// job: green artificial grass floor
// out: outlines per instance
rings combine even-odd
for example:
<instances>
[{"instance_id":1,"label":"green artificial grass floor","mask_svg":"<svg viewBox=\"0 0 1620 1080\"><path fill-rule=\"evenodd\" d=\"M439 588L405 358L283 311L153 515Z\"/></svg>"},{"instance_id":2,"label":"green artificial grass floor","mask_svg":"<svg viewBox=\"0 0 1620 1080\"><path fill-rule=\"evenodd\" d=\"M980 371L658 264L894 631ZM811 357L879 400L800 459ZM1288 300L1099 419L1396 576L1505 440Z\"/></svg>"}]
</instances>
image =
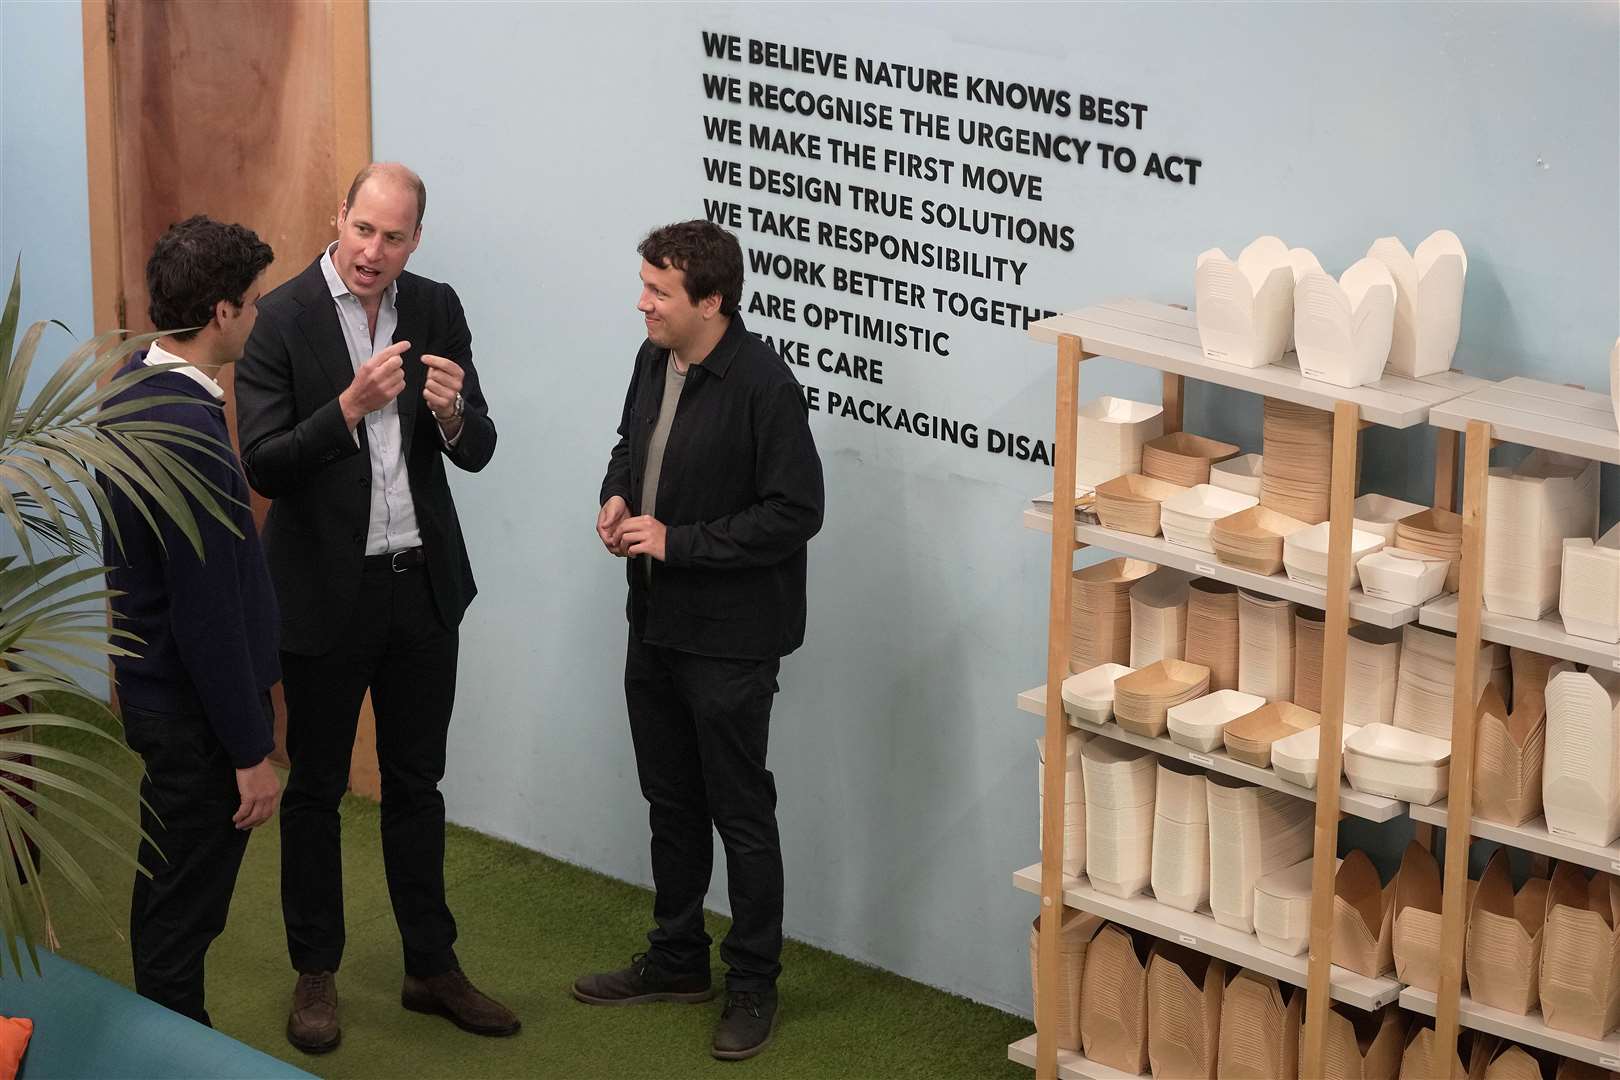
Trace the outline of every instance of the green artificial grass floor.
<instances>
[{"instance_id":1,"label":"green artificial grass floor","mask_svg":"<svg viewBox=\"0 0 1620 1080\"><path fill-rule=\"evenodd\" d=\"M460 931L457 953L473 982L519 1012L525 1028L509 1040L467 1036L444 1020L406 1012L398 1004L402 970L396 929L385 889L376 804L349 796L342 805L348 941L338 984L343 1040L337 1051L312 1058L287 1045L284 1028L294 975L287 961L279 900L279 834L274 820L254 832L237 885L228 925L207 956L207 1005L217 1028L258 1049L326 1077L546 1077L567 1078L804 1077L1021 1077L1029 1073L1006 1059L1006 1045L1032 1031L1028 1021L800 943L788 941L783 955L782 1020L775 1041L763 1055L745 1063L718 1063L707 1052L722 1001L699 1006L590 1007L573 1001L567 987L580 972L619 967L644 946L651 908L650 892L453 825L447 838L446 881ZM59 877L49 882L52 907L64 955L126 986L132 982L127 942ZM120 931L127 922L130 873L70 830L60 829L101 890ZM100 740L58 735L52 741L85 751L129 778L139 777L139 766ZM711 913L708 930L718 943L728 921ZM716 955L715 984L724 977Z\"/></svg>"}]
</instances>

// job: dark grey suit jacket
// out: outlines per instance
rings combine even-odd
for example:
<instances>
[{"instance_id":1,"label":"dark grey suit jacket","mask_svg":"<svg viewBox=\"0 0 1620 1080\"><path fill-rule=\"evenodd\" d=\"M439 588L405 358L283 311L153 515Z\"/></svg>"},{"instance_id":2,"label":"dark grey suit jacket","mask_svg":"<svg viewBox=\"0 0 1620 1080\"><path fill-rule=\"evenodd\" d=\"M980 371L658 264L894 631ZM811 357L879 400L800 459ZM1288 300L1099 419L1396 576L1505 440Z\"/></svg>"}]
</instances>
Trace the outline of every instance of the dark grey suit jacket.
<instances>
[{"instance_id":1,"label":"dark grey suit jacket","mask_svg":"<svg viewBox=\"0 0 1620 1080\"><path fill-rule=\"evenodd\" d=\"M357 426L359 444L344 423L337 396L352 382L353 368L319 259L259 301L257 322L235 376L241 456L251 487L274 501L264 528L265 549L282 612L282 649L296 654L319 655L332 649L358 594L369 518L371 473L365 425ZM398 277L396 341L412 342L403 358L406 386L398 398L402 445L414 507L439 615L448 629L457 626L477 591L444 467L446 459L468 472L481 470L493 456L497 437L472 359L471 335L458 297L450 286L406 272ZM454 448L446 448L421 394L426 377L423 352L448 357L464 369L465 424Z\"/></svg>"}]
</instances>

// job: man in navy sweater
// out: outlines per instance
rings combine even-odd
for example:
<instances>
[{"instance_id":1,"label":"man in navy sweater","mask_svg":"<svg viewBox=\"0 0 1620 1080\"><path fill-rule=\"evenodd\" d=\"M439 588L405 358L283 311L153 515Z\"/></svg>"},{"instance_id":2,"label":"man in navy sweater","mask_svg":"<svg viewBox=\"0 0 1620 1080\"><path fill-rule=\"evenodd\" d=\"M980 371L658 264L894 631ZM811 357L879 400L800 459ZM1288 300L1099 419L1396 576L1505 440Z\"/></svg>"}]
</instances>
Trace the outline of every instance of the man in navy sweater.
<instances>
[{"instance_id":1,"label":"man in navy sweater","mask_svg":"<svg viewBox=\"0 0 1620 1080\"><path fill-rule=\"evenodd\" d=\"M212 453L192 447L172 447L213 485L236 533L192 502L203 553L161 512L157 532L118 486L103 482L120 538L104 527L104 553L116 625L139 636L138 657L116 657L114 669L128 744L144 758L141 863L151 876L136 875L129 930L137 992L205 1025L203 957L223 928L250 830L271 818L279 800L280 782L267 756L274 746L269 690L279 678L277 606L249 504L249 492L224 420L220 368L239 359L256 317L256 305L273 251L250 230L197 216L173 226L158 241L146 269L151 321L159 328L177 328L134 357L120 375L147 366L164 368L112 400L153 400L151 407L126 417L177 424L217 443Z\"/></svg>"}]
</instances>

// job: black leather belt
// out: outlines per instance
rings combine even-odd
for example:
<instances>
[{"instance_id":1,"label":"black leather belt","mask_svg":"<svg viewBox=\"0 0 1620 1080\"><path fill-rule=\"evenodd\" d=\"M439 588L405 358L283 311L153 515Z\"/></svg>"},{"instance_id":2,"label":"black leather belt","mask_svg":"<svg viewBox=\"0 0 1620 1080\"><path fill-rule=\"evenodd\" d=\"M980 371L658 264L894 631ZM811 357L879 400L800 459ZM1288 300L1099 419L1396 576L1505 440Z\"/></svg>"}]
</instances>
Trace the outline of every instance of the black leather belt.
<instances>
[{"instance_id":1,"label":"black leather belt","mask_svg":"<svg viewBox=\"0 0 1620 1080\"><path fill-rule=\"evenodd\" d=\"M412 548L365 557L368 569L387 565L393 572L398 573L425 565L426 559L424 548L418 546Z\"/></svg>"}]
</instances>

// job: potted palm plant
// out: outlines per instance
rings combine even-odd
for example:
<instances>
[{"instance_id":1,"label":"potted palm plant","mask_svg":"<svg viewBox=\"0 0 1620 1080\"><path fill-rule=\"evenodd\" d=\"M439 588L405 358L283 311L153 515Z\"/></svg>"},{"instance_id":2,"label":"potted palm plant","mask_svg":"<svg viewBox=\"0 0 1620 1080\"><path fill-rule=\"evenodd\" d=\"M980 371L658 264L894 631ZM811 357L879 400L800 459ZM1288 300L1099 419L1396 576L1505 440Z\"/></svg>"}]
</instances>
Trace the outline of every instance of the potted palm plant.
<instances>
[{"instance_id":1,"label":"potted palm plant","mask_svg":"<svg viewBox=\"0 0 1620 1080\"><path fill-rule=\"evenodd\" d=\"M75 348L25 401L25 387L50 323L36 322L19 335L20 259L0 317L0 558L0 849L13 857L0 856L0 930L12 967L21 972L24 952L37 972L39 937L53 950L59 942L46 885L61 880L113 921L102 895L67 840L141 873L135 854L141 831L133 806L139 792L126 778L72 746L72 739L106 740L126 755L117 719L104 701L81 680L104 673L108 658L141 648L134 636L108 625L101 534L103 520L116 533L102 485L127 493L153 527L166 514L201 554L195 514L211 514L235 531L222 507L225 496L175 452L182 445L221 455L226 449L188 428L130 417L159 398L109 406L109 399L158 370L145 368L112 378L126 358L159 336L106 333Z\"/></svg>"}]
</instances>

